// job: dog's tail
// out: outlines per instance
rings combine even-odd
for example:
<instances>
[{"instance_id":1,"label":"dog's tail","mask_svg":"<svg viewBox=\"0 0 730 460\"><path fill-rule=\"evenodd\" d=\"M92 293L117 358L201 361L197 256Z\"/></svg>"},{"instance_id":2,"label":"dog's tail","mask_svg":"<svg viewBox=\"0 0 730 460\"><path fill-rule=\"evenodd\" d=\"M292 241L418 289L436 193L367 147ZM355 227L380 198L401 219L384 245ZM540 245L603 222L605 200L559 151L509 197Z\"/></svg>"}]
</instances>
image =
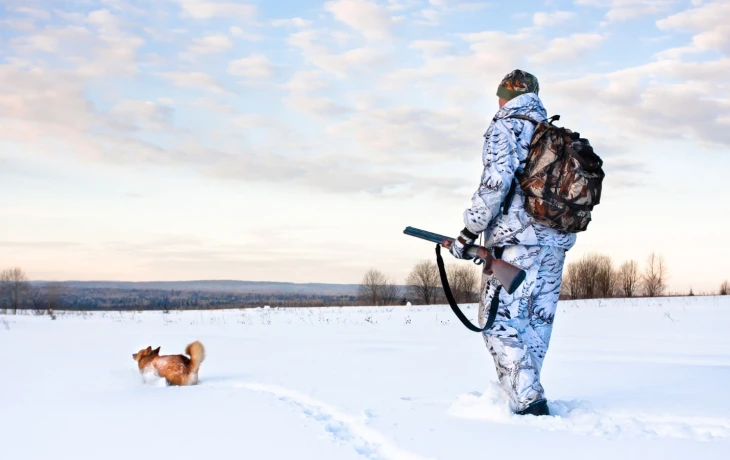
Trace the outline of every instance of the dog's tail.
<instances>
[{"instance_id":1,"label":"dog's tail","mask_svg":"<svg viewBox=\"0 0 730 460\"><path fill-rule=\"evenodd\" d=\"M196 341L189 344L185 349L185 353L190 356L191 361L190 365L192 371L197 373L199 369L201 364L205 358L205 350L203 345L200 341Z\"/></svg>"}]
</instances>

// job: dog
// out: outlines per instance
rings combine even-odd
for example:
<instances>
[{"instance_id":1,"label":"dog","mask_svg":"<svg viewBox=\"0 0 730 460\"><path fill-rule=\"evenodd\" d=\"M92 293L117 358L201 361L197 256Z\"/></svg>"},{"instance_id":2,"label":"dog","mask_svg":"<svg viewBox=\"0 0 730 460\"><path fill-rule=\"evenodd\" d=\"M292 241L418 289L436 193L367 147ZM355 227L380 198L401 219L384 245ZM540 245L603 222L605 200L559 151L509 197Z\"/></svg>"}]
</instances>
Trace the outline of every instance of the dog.
<instances>
[{"instance_id":1,"label":"dog","mask_svg":"<svg viewBox=\"0 0 730 460\"><path fill-rule=\"evenodd\" d=\"M159 355L160 347L153 349L149 346L132 355L134 359L138 364L139 370L145 384L148 380L148 377L160 377L164 378L168 386L177 386L196 385L198 382L198 374L200 366L205 358L205 349L203 345L200 341L195 341L187 345L185 352L186 356L181 354L175 355Z\"/></svg>"}]
</instances>

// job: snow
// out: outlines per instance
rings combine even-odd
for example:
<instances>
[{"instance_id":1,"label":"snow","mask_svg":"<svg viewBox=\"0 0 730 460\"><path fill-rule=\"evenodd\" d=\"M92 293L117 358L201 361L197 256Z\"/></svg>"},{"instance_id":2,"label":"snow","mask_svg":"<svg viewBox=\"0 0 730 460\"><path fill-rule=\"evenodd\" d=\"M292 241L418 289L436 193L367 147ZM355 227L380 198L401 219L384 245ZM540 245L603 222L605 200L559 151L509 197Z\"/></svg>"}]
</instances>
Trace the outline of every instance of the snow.
<instances>
[{"instance_id":1,"label":"snow","mask_svg":"<svg viewBox=\"0 0 730 460\"><path fill-rule=\"evenodd\" d=\"M542 378L554 417L539 418L511 416L495 375L491 359L480 336L465 329L446 306L301 309L265 309L171 312L59 313L55 321L46 316L0 316L0 459L243 459L468 459L472 458L609 459L730 459L730 333L730 297L690 297L566 302L560 304ZM161 347L161 354L182 353L187 343L201 339L207 351L197 387L168 387L157 378L144 385L131 354L146 346ZM476 308L468 305L466 315L476 318Z\"/></svg>"}]
</instances>

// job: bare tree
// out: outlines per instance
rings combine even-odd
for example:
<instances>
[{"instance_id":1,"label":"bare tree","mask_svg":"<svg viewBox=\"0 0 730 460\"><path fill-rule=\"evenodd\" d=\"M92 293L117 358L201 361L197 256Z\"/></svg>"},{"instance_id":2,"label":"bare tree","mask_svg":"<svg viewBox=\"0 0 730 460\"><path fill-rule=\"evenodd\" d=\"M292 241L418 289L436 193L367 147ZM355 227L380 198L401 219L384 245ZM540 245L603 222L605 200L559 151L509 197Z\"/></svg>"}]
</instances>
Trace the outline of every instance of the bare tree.
<instances>
[{"instance_id":1,"label":"bare tree","mask_svg":"<svg viewBox=\"0 0 730 460\"><path fill-rule=\"evenodd\" d=\"M17 267L4 270L0 273L0 298L8 307L13 309L13 314L17 314L17 309L22 303L23 296L28 292L29 288L28 278L21 268Z\"/></svg>"},{"instance_id":2,"label":"bare tree","mask_svg":"<svg viewBox=\"0 0 730 460\"><path fill-rule=\"evenodd\" d=\"M419 299L424 305L432 304L438 295L438 290L441 286L438 268L434 261L424 260L415 266L408 276L406 282L408 286L409 294L415 299Z\"/></svg>"},{"instance_id":3,"label":"bare tree","mask_svg":"<svg viewBox=\"0 0 730 460\"><path fill-rule=\"evenodd\" d=\"M654 297L661 296L666 289L667 273L667 269L663 257L652 252L648 258L646 267L644 273L643 280L645 295L649 297Z\"/></svg>"},{"instance_id":4,"label":"bare tree","mask_svg":"<svg viewBox=\"0 0 730 460\"><path fill-rule=\"evenodd\" d=\"M402 288L393 282L389 281L385 285L383 290L382 303L384 305L394 305L400 303L400 300L402 300Z\"/></svg>"},{"instance_id":5,"label":"bare tree","mask_svg":"<svg viewBox=\"0 0 730 460\"><path fill-rule=\"evenodd\" d=\"M637 262L633 260L622 263L618 270L617 277L618 288L622 295L630 298L635 296L639 291L641 279Z\"/></svg>"},{"instance_id":6,"label":"bare tree","mask_svg":"<svg viewBox=\"0 0 730 460\"><path fill-rule=\"evenodd\" d=\"M374 306L395 304L400 296L400 289L396 284L392 282L381 272L375 269L370 269L364 276L362 282L359 287L358 298L361 302Z\"/></svg>"},{"instance_id":7,"label":"bare tree","mask_svg":"<svg viewBox=\"0 0 730 460\"><path fill-rule=\"evenodd\" d=\"M588 299L596 298L596 266L590 262L590 256L586 255L579 261L575 263L574 276L575 289L577 293L577 298Z\"/></svg>"},{"instance_id":8,"label":"bare tree","mask_svg":"<svg viewBox=\"0 0 730 460\"><path fill-rule=\"evenodd\" d=\"M730 292L730 284L727 279L720 285L719 295L728 295Z\"/></svg>"},{"instance_id":9,"label":"bare tree","mask_svg":"<svg viewBox=\"0 0 730 460\"><path fill-rule=\"evenodd\" d=\"M568 297L574 299L590 299L600 297L611 297L615 291L616 283L616 273L613 269L611 258L601 254L587 254L581 259L568 265L562 280L563 286L562 288Z\"/></svg>"},{"instance_id":10,"label":"bare tree","mask_svg":"<svg viewBox=\"0 0 730 460\"><path fill-rule=\"evenodd\" d=\"M600 298L609 298L613 297L616 287L616 272L613 268L613 263L610 257L602 254L595 254L591 256L591 262L595 265L596 287L596 296Z\"/></svg>"},{"instance_id":11,"label":"bare tree","mask_svg":"<svg viewBox=\"0 0 730 460\"><path fill-rule=\"evenodd\" d=\"M447 268L447 277L455 300L459 303L473 303L478 301L478 293L480 277L482 272L481 268L475 269L474 264L461 264L457 265L449 265Z\"/></svg>"},{"instance_id":12,"label":"bare tree","mask_svg":"<svg viewBox=\"0 0 730 460\"><path fill-rule=\"evenodd\" d=\"M579 292L577 280L577 275L578 267L576 263L570 263L563 271L561 285L561 297L569 299L577 299L579 296Z\"/></svg>"}]
</instances>

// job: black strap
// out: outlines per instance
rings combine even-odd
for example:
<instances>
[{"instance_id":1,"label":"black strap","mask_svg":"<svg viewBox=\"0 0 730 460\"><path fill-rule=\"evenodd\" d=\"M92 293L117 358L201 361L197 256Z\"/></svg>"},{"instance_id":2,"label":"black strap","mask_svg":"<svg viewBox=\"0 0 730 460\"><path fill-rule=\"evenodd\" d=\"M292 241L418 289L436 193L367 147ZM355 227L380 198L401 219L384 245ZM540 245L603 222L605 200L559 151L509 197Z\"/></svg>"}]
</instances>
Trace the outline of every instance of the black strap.
<instances>
[{"instance_id":1,"label":"black strap","mask_svg":"<svg viewBox=\"0 0 730 460\"><path fill-rule=\"evenodd\" d=\"M441 245L437 243L436 248L437 263L444 293L453 312L466 328L474 332L481 333L491 328L495 320L499 304L499 295L501 291L501 286L497 287L491 302L487 321L483 328L479 328L470 322L459 308L454 298L448 282L443 260L440 253ZM501 258L503 250L502 246L495 248L495 258Z\"/></svg>"}]
</instances>

